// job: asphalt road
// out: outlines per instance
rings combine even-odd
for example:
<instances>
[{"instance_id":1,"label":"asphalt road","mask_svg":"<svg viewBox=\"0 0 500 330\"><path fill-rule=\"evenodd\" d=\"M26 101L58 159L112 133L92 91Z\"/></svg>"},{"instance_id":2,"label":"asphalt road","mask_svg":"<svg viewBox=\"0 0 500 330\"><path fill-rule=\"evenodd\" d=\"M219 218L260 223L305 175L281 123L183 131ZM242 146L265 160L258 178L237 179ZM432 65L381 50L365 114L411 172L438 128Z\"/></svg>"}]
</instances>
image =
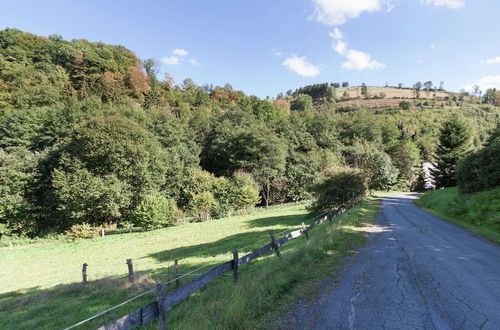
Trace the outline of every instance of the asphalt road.
<instances>
[{"instance_id":1,"label":"asphalt road","mask_svg":"<svg viewBox=\"0 0 500 330\"><path fill-rule=\"evenodd\" d=\"M293 320L286 328L309 329L500 329L500 247L422 210L413 204L412 199L418 198L409 194L385 198L382 203L382 209L377 221L383 231L372 236L368 244L352 261L347 267L340 283L325 291L315 304L297 307L292 316Z\"/></svg>"}]
</instances>

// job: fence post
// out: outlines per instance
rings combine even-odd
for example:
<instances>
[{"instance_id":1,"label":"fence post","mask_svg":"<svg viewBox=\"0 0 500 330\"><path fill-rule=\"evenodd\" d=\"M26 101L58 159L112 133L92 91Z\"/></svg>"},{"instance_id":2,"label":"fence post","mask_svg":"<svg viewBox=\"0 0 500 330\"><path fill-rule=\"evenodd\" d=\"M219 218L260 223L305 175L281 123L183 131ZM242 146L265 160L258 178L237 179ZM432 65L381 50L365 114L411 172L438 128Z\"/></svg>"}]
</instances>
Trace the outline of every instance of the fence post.
<instances>
[{"instance_id":1,"label":"fence post","mask_svg":"<svg viewBox=\"0 0 500 330\"><path fill-rule=\"evenodd\" d=\"M275 250L277 256L280 257L281 257L281 255L278 244L277 245L276 239L274 233L270 230L269 229L269 233L271 237L272 243L272 245Z\"/></svg>"},{"instance_id":2,"label":"fence post","mask_svg":"<svg viewBox=\"0 0 500 330\"><path fill-rule=\"evenodd\" d=\"M307 229L305 224L304 223L303 221L301 225L302 227L302 233L305 234L307 241L309 238L309 237Z\"/></svg>"},{"instance_id":3,"label":"fence post","mask_svg":"<svg viewBox=\"0 0 500 330\"><path fill-rule=\"evenodd\" d=\"M86 284L87 282L87 268L88 264L86 263L84 263L82 267L82 280L83 284Z\"/></svg>"},{"instance_id":4,"label":"fence post","mask_svg":"<svg viewBox=\"0 0 500 330\"><path fill-rule=\"evenodd\" d=\"M105 229L101 229L101 237L104 237L105 235Z\"/></svg>"},{"instance_id":5,"label":"fence post","mask_svg":"<svg viewBox=\"0 0 500 330\"><path fill-rule=\"evenodd\" d=\"M176 279L176 286L177 288L180 287L180 280L178 279L179 261L180 260L176 259L174 261L174 279Z\"/></svg>"},{"instance_id":6,"label":"fence post","mask_svg":"<svg viewBox=\"0 0 500 330\"><path fill-rule=\"evenodd\" d=\"M233 252L233 260L232 264L233 274L233 278L234 282L237 282L238 278L238 270L239 262L238 251L236 250L234 251Z\"/></svg>"},{"instance_id":7,"label":"fence post","mask_svg":"<svg viewBox=\"0 0 500 330\"><path fill-rule=\"evenodd\" d=\"M165 299L164 294L166 286L166 284L162 283L158 283L157 287L156 298L157 307L158 311L159 323L159 329L162 330L167 330L168 328L166 312L164 306L164 301Z\"/></svg>"},{"instance_id":8,"label":"fence post","mask_svg":"<svg viewBox=\"0 0 500 330\"><path fill-rule=\"evenodd\" d=\"M133 265L132 259L126 259L126 263L128 267L128 281L130 282L134 282L134 278Z\"/></svg>"}]
</instances>

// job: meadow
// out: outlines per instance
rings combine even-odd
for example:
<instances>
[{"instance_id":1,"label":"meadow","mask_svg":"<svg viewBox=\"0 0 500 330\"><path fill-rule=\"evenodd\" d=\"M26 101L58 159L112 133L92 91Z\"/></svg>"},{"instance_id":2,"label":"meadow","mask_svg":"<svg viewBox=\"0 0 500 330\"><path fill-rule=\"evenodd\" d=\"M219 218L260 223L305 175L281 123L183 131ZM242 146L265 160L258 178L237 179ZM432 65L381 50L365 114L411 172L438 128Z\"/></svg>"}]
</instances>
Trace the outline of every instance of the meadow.
<instances>
[{"instance_id":1,"label":"meadow","mask_svg":"<svg viewBox=\"0 0 500 330\"><path fill-rule=\"evenodd\" d=\"M181 273L206 265L214 265L230 259L232 251L248 252L268 243L269 229L277 233L298 228L301 222L311 223L313 219L306 210L306 205L287 205L279 207L259 210L249 214L200 223L194 223L148 232L116 235L67 243L57 242L36 246L1 248L0 323L1 328L64 328L154 287L158 281L165 281L171 278L173 259L180 259ZM345 256L355 253L354 247L362 244L366 234L356 229L374 221L380 202L375 198L369 198L337 219L334 225L324 224L311 232L311 240L297 239L283 246L283 258L276 258L272 253L242 268L239 282L235 285L229 276L223 277L169 312L169 323L172 328L199 328L228 326L246 328L265 327L281 318L287 307L305 292L314 293L314 285L341 265ZM96 328L155 299L152 292L78 328ZM127 282L125 261L128 257L133 259L135 273L140 275L133 284ZM89 284L81 284L81 264L88 263ZM183 278L183 284L190 279Z\"/></svg>"}]
</instances>

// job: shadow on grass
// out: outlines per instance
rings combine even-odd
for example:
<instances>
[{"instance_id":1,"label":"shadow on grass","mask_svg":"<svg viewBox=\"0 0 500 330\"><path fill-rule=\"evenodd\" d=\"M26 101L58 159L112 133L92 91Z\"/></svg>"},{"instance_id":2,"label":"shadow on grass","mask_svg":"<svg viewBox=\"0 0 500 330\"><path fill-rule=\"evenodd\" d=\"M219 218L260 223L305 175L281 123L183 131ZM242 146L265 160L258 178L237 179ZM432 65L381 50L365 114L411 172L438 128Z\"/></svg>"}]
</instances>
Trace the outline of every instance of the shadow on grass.
<instances>
[{"instance_id":1,"label":"shadow on grass","mask_svg":"<svg viewBox=\"0 0 500 330\"><path fill-rule=\"evenodd\" d=\"M306 214L300 215L292 215L260 218L248 221L250 228L264 228L263 230L254 231L227 236L219 240L207 243L193 245L176 248L150 254L143 258L148 258L152 257L161 262L170 261L177 259L182 260L182 258L197 257L209 257L224 254L228 254L228 258L234 250L239 250L240 254L250 252L259 248L270 242L269 230L265 228L274 228L278 226L281 228L272 230L276 234L287 230L298 229L302 221L308 224L312 222L312 216ZM257 241L264 240L261 242Z\"/></svg>"},{"instance_id":2,"label":"shadow on grass","mask_svg":"<svg viewBox=\"0 0 500 330\"><path fill-rule=\"evenodd\" d=\"M143 274L159 272L159 269L150 269L137 278L136 283L128 283L125 276L110 277L90 282L85 285L78 283L59 285L48 289L36 287L0 294L0 329L20 328L65 328L82 320L155 287L156 281L164 282L172 277ZM276 266L280 266L283 274L291 271L290 264L302 264L306 260L329 259L333 253L351 248L353 244L358 245L360 234L340 228L331 243L318 243L327 239L328 235L322 234L329 224L325 224L311 232L311 238L320 239L307 241L301 237L283 246L284 255L282 259L271 257L274 252L269 251L269 256L258 260L253 264L241 268L242 279L248 276L250 283L256 278L265 281L276 277ZM284 230L296 228L300 222L311 223L312 217L308 215L289 215L256 219L249 222L250 228L262 228L256 231L232 235L213 242L182 247L148 255L160 261L172 260L172 256L181 259L181 269L185 271L197 267L206 262L217 264L223 261L219 258L205 261L189 262L189 257L199 257L223 254L253 243L261 239L266 239L248 248L247 253L269 243L266 227L279 227ZM79 328L84 329L95 328L124 315L154 300L154 294L151 293L90 322ZM210 304L210 300L214 293L222 294L218 282L190 298L177 316L187 315L184 311L196 305L196 301L208 299L208 304L213 312L222 313L222 309L227 308L226 299L222 305ZM311 271L310 265L304 266L302 271L297 270L296 278L292 283L299 283L300 278ZM279 289L280 294L286 294L295 286L288 282ZM181 281L183 285L195 277L185 277ZM232 280L224 281L225 285L233 285ZM256 295L260 295L256 287L252 287ZM267 309L264 305L259 309ZM182 257L187 259L182 263ZM199 271L205 272L208 268ZM172 320L176 319L175 313ZM256 313L257 318L261 315Z\"/></svg>"}]
</instances>

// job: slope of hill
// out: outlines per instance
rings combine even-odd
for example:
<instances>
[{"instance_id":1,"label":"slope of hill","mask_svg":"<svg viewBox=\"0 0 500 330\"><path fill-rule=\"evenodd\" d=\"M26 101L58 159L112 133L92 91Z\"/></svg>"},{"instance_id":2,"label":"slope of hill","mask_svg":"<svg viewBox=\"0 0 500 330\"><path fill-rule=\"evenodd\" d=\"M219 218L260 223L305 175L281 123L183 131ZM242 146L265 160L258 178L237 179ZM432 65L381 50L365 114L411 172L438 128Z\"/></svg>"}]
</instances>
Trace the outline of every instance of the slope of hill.
<instances>
[{"instance_id":1,"label":"slope of hill","mask_svg":"<svg viewBox=\"0 0 500 330\"><path fill-rule=\"evenodd\" d=\"M376 86L367 86L368 92L371 97L380 97L381 93L385 94L384 98L391 99L412 99L416 98L415 94L415 90L411 88L403 88ZM345 92L348 99L349 98L352 99L363 98L360 86L352 86L354 87L340 88L337 89L337 97L343 97ZM450 92L438 90L432 91L421 90L420 94L420 98L426 99L435 98L440 99L444 99L450 96Z\"/></svg>"}]
</instances>

